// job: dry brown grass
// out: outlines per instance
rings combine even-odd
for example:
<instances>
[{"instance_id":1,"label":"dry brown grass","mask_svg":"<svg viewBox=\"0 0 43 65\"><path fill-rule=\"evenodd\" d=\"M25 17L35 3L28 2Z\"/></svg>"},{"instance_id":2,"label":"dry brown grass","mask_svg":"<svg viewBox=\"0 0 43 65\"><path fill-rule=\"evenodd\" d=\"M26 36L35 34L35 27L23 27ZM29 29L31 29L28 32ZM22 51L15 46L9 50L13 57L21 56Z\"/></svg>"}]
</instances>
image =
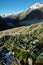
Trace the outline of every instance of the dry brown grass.
<instances>
[{"instance_id":1,"label":"dry brown grass","mask_svg":"<svg viewBox=\"0 0 43 65\"><path fill-rule=\"evenodd\" d=\"M24 34L28 32L36 29L39 25L38 24L34 24L30 26L24 26L16 28L6 30L2 31L0 31L0 37L4 36L5 35L15 35L20 33L24 33Z\"/></svg>"}]
</instances>

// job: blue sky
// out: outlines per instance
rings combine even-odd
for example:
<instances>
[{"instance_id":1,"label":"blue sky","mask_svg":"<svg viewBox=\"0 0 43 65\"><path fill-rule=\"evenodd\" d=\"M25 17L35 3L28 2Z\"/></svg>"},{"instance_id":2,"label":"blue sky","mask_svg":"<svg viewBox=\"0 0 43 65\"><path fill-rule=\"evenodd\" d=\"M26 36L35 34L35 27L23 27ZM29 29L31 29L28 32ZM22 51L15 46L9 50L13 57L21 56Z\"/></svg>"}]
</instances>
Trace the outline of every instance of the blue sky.
<instances>
[{"instance_id":1,"label":"blue sky","mask_svg":"<svg viewBox=\"0 0 43 65\"><path fill-rule=\"evenodd\" d=\"M12 14L22 10L25 10L30 6L38 2L43 4L43 0L0 0L0 15L12 13Z\"/></svg>"}]
</instances>

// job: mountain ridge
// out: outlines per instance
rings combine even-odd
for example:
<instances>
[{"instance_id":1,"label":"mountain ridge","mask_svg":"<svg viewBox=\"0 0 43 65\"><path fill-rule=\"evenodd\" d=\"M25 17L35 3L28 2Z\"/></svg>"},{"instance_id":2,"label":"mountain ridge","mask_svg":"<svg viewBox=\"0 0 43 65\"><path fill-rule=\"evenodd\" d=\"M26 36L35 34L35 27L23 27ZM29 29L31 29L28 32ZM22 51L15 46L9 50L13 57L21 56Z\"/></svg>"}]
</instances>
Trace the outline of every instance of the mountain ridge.
<instances>
[{"instance_id":1,"label":"mountain ridge","mask_svg":"<svg viewBox=\"0 0 43 65\"><path fill-rule=\"evenodd\" d=\"M19 27L22 26L20 25L25 26L30 24L24 24L24 25L20 23L22 22L26 23L24 22L28 20L29 21L36 18L38 20L39 18L39 20L43 19L43 5L42 5L38 3L36 4L35 4L31 6L30 5L30 9L29 7L24 13L23 11L19 13L14 15L15 14L4 16L5 17L1 16L0 17L0 31L3 30L9 29L12 28ZM36 7L34 10L33 6ZM37 13L37 14L36 15L36 13ZM39 15L40 15L40 16L39 17ZM32 23L32 22L31 21L31 23Z\"/></svg>"}]
</instances>

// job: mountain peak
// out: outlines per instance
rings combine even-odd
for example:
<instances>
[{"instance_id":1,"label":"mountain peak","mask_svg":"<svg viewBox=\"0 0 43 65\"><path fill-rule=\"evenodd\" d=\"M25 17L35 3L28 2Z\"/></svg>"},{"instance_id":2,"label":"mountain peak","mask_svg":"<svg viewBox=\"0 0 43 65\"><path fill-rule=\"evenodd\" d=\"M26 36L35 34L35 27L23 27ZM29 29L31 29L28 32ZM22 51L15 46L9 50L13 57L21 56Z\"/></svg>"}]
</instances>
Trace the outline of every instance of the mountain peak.
<instances>
[{"instance_id":1,"label":"mountain peak","mask_svg":"<svg viewBox=\"0 0 43 65\"><path fill-rule=\"evenodd\" d=\"M30 8L37 9L41 7L43 7L43 4L37 3L33 4L35 5L30 6Z\"/></svg>"}]
</instances>

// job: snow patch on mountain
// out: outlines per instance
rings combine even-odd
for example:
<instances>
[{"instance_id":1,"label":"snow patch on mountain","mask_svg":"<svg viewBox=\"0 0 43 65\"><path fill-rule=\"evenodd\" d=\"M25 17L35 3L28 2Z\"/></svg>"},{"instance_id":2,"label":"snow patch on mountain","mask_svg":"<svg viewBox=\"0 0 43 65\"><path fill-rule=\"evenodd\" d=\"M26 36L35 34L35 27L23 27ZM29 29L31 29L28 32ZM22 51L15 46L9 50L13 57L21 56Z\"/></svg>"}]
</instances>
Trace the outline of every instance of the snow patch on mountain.
<instances>
[{"instance_id":1,"label":"snow patch on mountain","mask_svg":"<svg viewBox=\"0 0 43 65\"><path fill-rule=\"evenodd\" d=\"M30 6L30 8L37 9L43 7L43 4L37 3L33 4L35 5Z\"/></svg>"}]
</instances>

